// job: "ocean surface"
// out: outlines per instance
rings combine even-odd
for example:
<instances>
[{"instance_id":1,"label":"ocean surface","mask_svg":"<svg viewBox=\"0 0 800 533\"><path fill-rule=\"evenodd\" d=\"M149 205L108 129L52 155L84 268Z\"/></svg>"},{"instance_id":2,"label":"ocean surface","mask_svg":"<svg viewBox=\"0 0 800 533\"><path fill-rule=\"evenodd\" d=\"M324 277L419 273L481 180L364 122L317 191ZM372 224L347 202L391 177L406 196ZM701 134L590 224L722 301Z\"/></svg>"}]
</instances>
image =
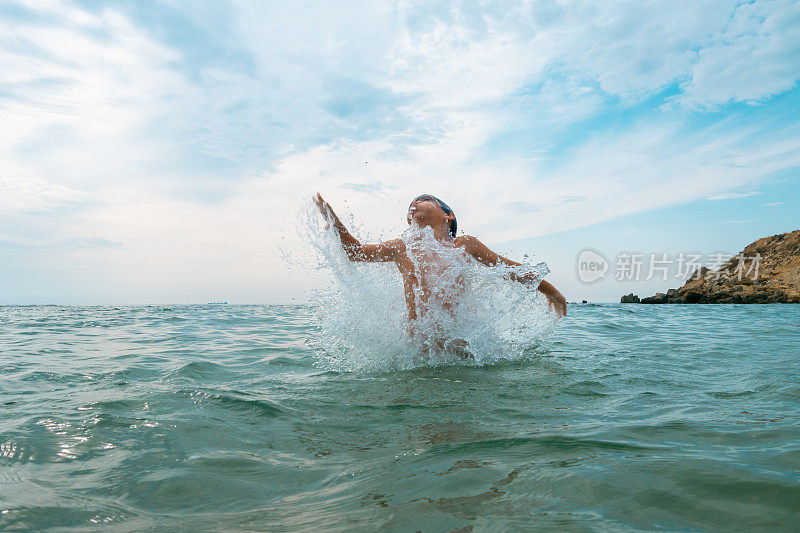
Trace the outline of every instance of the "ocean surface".
<instances>
[{"instance_id":1,"label":"ocean surface","mask_svg":"<svg viewBox=\"0 0 800 533\"><path fill-rule=\"evenodd\" d=\"M320 325L312 309L302 306L262 306L0 307L0 530L339 531L508 531L529 528L572 531L715 531L796 530L800 525L800 305L651 306L574 304L549 337L506 360L500 352L490 362L454 361L351 370L319 342Z\"/></svg>"}]
</instances>

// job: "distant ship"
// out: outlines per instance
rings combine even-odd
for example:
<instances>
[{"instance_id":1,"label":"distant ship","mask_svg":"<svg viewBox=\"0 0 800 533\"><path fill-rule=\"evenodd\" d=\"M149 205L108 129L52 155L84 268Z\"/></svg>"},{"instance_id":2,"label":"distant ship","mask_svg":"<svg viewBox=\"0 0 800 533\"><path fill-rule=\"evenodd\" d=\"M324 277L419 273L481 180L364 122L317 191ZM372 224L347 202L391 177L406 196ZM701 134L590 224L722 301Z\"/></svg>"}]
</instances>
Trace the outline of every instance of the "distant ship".
<instances>
[{"instance_id":1,"label":"distant ship","mask_svg":"<svg viewBox=\"0 0 800 533\"><path fill-rule=\"evenodd\" d=\"M226 305L229 303L226 301L220 301L216 302L208 302L207 305Z\"/></svg>"}]
</instances>

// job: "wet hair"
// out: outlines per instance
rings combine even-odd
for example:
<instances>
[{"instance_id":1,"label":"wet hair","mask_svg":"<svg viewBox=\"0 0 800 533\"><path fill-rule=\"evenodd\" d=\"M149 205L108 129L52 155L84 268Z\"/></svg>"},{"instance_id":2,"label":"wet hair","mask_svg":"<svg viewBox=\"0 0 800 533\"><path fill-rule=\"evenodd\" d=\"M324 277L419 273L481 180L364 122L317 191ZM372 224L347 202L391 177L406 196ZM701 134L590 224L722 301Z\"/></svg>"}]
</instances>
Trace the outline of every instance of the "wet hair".
<instances>
[{"instance_id":1,"label":"wet hair","mask_svg":"<svg viewBox=\"0 0 800 533\"><path fill-rule=\"evenodd\" d=\"M409 210L415 201L424 199L431 200L437 203L444 211L448 215L453 215L454 219L450 221L449 231L452 237L456 238L457 224L457 220L453 211L448 205L441 200L434 196L429 194L423 194L414 198L411 202L409 206Z\"/></svg>"}]
</instances>

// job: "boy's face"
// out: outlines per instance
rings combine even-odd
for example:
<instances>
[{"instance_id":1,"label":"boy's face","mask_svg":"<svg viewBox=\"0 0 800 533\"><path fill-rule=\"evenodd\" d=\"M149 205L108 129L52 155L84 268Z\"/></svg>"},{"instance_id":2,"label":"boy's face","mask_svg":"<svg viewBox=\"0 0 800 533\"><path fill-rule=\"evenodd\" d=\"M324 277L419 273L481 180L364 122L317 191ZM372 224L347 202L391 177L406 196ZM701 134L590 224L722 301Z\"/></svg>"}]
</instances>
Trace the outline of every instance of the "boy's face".
<instances>
[{"instance_id":1,"label":"boy's face","mask_svg":"<svg viewBox=\"0 0 800 533\"><path fill-rule=\"evenodd\" d=\"M428 225L443 220L446 224L449 219L448 216L439 204L434 200L423 197L414 201L409 208L407 219L408 223L416 222L419 226Z\"/></svg>"}]
</instances>

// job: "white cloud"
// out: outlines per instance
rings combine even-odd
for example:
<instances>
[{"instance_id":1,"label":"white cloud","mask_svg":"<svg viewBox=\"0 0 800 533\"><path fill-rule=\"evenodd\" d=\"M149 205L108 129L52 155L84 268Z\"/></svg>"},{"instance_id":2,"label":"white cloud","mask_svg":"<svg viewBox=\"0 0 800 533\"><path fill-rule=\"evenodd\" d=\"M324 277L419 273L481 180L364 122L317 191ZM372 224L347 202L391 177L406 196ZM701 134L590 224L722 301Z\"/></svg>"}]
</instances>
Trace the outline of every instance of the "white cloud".
<instances>
[{"instance_id":1,"label":"white cloud","mask_svg":"<svg viewBox=\"0 0 800 533\"><path fill-rule=\"evenodd\" d=\"M715 195L707 198L709 200L724 200L735 199L753 196L759 194L758 192L754 191L745 191L743 192L728 192Z\"/></svg>"},{"instance_id":2,"label":"white cloud","mask_svg":"<svg viewBox=\"0 0 800 533\"><path fill-rule=\"evenodd\" d=\"M0 152L0 179L26 188L30 195L41 193L42 202L52 206L56 200L72 201L76 195L99 192L111 188L141 189L141 184L124 183L132 175L141 181L146 175L143 162L158 156L162 149L137 135L148 114L154 112L154 103L166 90L180 87L181 79L165 67L179 56L176 52L149 39L123 16L108 9L94 16L68 4L53 2L47 5L32 2L29 7L46 16L45 23L15 21L13 32L5 31L0 42L0 70L4 71L0 144L8 148ZM18 203L21 210L35 200L29 199L27 203ZM6 201L6 213L16 203ZM21 184L22 178L29 181L27 187Z\"/></svg>"},{"instance_id":3,"label":"white cloud","mask_svg":"<svg viewBox=\"0 0 800 533\"><path fill-rule=\"evenodd\" d=\"M65 186L42 179L34 175L28 175L10 174L10 170L6 170L6 174L0 177L0 217L20 212L44 212L54 208L75 203L86 197L85 193Z\"/></svg>"},{"instance_id":4,"label":"white cloud","mask_svg":"<svg viewBox=\"0 0 800 533\"><path fill-rule=\"evenodd\" d=\"M792 0L743 3L738 6L724 31L716 35L710 43L697 52L697 59L692 66L690 79L685 87L685 100L689 105L712 106L733 102L753 102L784 92L794 87L800 76L797 66L800 55L800 3Z\"/></svg>"}]
</instances>

